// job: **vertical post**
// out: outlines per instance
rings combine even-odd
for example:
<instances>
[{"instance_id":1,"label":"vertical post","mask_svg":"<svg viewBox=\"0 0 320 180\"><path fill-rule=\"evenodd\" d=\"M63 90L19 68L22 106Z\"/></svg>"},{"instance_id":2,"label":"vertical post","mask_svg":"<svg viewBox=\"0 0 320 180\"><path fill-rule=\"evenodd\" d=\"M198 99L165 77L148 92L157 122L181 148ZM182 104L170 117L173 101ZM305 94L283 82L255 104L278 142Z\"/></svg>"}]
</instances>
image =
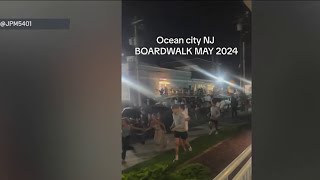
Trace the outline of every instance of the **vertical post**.
<instances>
[{"instance_id":1,"label":"vertical post","mask_svg":"<svg viewBox=\"0 0 320 180\"><path fill-rule=\"evenodd\" d=\"M138 21L136 21L133 23L134 27L134 47L138 47L138 39L137 24L139 23L139 19ZM140 82L139 71L139 63L138 56L135 57L136 72L136 76L137 82ZM141 93L138 91L137 90L138 106L141 106L142 102L141 104Z\"/></svg>"},{"instance_id":2,"label":"vertical post","mask_svg":"<svg viewBox=\"0 0 320 180\"><path fill-rule=\"evenodd\" d=\"M241 76L241 71L244 71L243 70L243 46L242 37L241 36L243 35L240 35L240 44L239 42L240 46L240 50L241 49L240 54L240 58L239 67L240 65L239 70L240 68L239 72L240 70L239 75L240 76ZM240 87L244 87L242 86L243 84L243 80L240 78ZM242 66L242 70L240 69ZM242 72L242 76L243 76L243 72Z\"/></svg>"},{"instance_id":3,"label":"vertical post","mask_svg":"<svg viewBox=\"0 0 320 180\"><path fill-rule=\"evenodd\" d=\"M243 67L243 79L245 79L245 66L246 68L245 59L245 41L243 41L242 46L243 52L242 53ZM245 86L244 82L243 84L243 88Z\"/></svg>"}]
</instances>

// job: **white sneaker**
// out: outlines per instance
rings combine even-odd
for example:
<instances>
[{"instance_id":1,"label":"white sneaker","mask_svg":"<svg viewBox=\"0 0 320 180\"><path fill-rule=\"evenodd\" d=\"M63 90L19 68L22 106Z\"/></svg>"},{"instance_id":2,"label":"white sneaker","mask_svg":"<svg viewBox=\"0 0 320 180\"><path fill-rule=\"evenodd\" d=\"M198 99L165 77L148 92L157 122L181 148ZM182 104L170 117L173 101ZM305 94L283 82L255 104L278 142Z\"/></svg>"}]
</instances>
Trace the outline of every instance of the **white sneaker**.
<instances>
[{"instance_id":1,"label":"white sneaker","mask_svg":"<svg viewBox=\"0 0 320 180\"><path fill-rule=\"evenodd\" d=\"M175 162L179 160L179 157L176 155L175 159L172 161Z\"/></svg>"},{"instance_id":2,"label":"white sneaker","mask_svg":"<svg viewBox=\"0 0 320 180\"><path fill-rule=\"evenodd\" d=\"M188 149L191 153L192 150L192 147L190 145Z\"/></svg>"},{"instance_id":3,"label":"white sneaker","mask_svg":"<svg viewBox=\"0 0 320 180\"><path fill-rule=\"evenodd\" d=\"M218 131L217 132L216 130L215 135L218 135Z\"/></svg>"}]
</instances>

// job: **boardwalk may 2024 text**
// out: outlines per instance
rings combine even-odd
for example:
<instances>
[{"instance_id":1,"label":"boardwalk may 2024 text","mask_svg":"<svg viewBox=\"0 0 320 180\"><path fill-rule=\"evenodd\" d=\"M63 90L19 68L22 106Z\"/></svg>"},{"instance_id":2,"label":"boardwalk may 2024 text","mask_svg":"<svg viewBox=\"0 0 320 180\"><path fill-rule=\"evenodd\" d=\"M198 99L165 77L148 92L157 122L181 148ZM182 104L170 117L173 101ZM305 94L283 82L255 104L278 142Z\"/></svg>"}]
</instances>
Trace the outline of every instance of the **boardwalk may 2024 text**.
<instances>
[{"instance_id":1,"label":"boardwalk may 2024 text","mask_svg":"<svg viewBox=\"0 0 320 180\"><path fill-rule=\"evenodd\" d=\"M157 44L162 45L166 45L170 44L177 45L184 45L182 44L190 45L194 45L199 47L135 47L135 55L237 55L238 53L237 47L210 47L211 44L211 46L215 43L215 39L214 36L205 36L201 38L193 37L192 36L187 38L165 38L159 35L156 39Z\"/></svg>"}]
</instances>

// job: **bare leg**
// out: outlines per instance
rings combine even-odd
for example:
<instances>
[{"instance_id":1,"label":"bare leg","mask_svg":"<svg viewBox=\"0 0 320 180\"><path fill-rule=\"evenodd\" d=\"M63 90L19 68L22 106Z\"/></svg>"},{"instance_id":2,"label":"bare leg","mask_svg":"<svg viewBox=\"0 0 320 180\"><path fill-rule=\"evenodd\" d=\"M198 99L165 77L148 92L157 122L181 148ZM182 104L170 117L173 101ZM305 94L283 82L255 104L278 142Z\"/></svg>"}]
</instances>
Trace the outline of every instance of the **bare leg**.
<instances>
[{"instance_id":1,"label":"bare leg","mask_svg":"<svg viewBox=\"0 0 320 180\"><path fill-rule=\"evenodd\" d=\"M166 146L167 146L167 137L166 139L165 134L163 131L161 134L161 151L165 150Z\"/></svg>"},{"instance_id":2,"label":"bare leg","mask_svg":"<svg viewBox=\"0 0 320 180\"><path fill-rule=\"evenodd\" d=\"M215 119L214 123L216 131L218 131L218 121L216 120Z\"/></svg>"},{"instance_id":3,"label":"bare leg","mask_svg":"<svg viewBox=\"0 0 320 180\"><path fill-rule=\"evenodd\" d=\"M209 124L209 129L210 127L209 135L211 135L214 129L213 128L213 123L210 119Z\"/></svg>"},{"instance_id":4,"label":"bare leg","mask_svg":"<svg viewBox=\"0 0 320 180\"><path fill-rule=\"evenodd\" d=\"M218 129L219 131L218 126L218 120L216 120L214 121L216 132L215 130L215 134L218 134Z\"/></svg>"},{"instance_id":5,"label":"bare leg","mask_svg":"<svg viewBox=\"0 0 320 180\"><path fill-rule=\"evenodd\" d=\"M179 141L179 142L184 150L185 151L186 151L186 147L185 144L181 138Z\"/></svg>"},{"instance_id":6,"label":"bare leg","mask_svg":"<svg viewBox=\"0 0 320 180\"><path fill-rule=\"evenodd\" d=\"M182 141L184 142L182 143L186 144L183 146L188 147L188 150L191 151L192 151L192 148L188 140L189 139L186 139Z\"/></svg>"},{"instance_id":7,"label":"bare leg","mask_svg":"<svg viewBox=\"0 0 320 180\"><path fill-rule=\"evenodd\" d=\"M212 123L212 121L209 121L209 124L208 122L210 130L213 128Z\"/></svg>"},{"instance_id":8,"label":"bare leg","mask_svg":"<svg viewBox=\"0 0 320 180\"><path fill-rule=\"evenodd\" d=\"M189 149L190 145L188 139L184 140L183 141L183 142L185 146L186 148L186 145Z\"/></svg>"},{"instance_id":9,"label":"bare leg","mask_svg":"<svg viewBox=\"0 0 320 180\"><path fill-rule=\"evenodd\" d=\"M179 150L180 138L175 138L175 160L178 160L179 158Z\"/></svg>"}]
</instances>

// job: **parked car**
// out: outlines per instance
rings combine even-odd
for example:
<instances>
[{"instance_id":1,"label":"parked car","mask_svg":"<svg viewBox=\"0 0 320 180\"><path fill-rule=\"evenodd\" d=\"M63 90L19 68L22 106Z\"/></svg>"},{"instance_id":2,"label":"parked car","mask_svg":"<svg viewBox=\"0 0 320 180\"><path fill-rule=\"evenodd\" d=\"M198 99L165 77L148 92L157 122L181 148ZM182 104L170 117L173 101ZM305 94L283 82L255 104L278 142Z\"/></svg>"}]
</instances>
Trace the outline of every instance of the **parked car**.
<instances>
[{"instance_id":1,"label":"parked car","mask_svg":"<svg viewBox=\"0 0 320 180\"><path fill-rule=\"evenodd\" d=\"M123 109L122 114L121 112L122 117L125 117L131 119L140 119L141 115L141 112L139 108L131 107L127 107Z\"/></svg>"},{"instance_id":2,"label":"parked car","mask_svg":"<svg viewBox=\"0 0 320 180\"><path fill-rule=\"evenodd\" d=\"M124 100L123 102L122 100L122 107L123 109L129 107L133 107L133 103L129 101Z\"/></svg>"}]
</instances>

